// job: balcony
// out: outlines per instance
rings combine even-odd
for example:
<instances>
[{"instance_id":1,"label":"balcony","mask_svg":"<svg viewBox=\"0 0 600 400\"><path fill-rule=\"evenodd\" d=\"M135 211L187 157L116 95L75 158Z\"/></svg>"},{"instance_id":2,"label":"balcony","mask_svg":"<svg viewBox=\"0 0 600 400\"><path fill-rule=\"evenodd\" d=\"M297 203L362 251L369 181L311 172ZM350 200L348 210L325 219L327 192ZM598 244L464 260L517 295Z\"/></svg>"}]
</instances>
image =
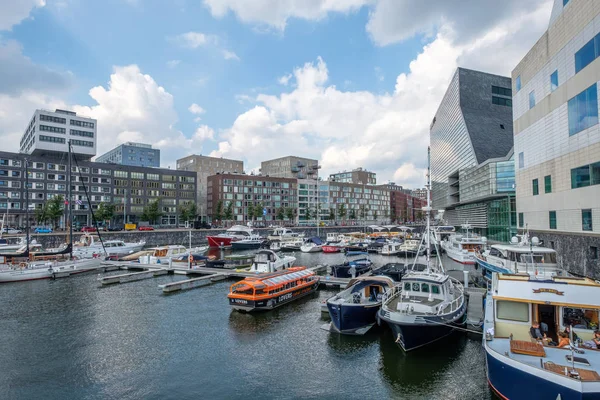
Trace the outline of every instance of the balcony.
<instances>
[{"instance_id":1,"label":"balcony","mask_svg":"<svg viewBox=\"0 0 600 400\"><path fill-rule=\"evenodd\" d=\"M291 171L295 173L299 172L300 170L300 168L296 167L291 167Z\"/></svg>"}]
</instances>

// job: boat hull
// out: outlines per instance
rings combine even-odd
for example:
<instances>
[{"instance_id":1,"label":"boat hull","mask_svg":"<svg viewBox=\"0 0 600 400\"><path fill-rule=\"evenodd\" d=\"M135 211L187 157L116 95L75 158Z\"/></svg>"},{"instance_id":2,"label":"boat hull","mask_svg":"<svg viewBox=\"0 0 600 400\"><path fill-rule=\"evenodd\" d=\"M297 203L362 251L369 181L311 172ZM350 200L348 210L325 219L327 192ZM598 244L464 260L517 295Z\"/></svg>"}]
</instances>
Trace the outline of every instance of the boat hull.
<instances>
[{"instance_id":1,"label":"boat hull","mask_svg":"<svg viewBox=\"0 0 600 400\"><path fill-rule=\"evenodd\" d=\"M325 253L337 253L341 251L342 250L340 247L334 246L323 246L322 250L324 254Z\"/></svg>"},{"instance_id":2,"label":"boat hull","mask_svg":"<svg viewBox=\"0 0 600 400\"><path fill-rule=\"evenodd\" d=\"M314 246L306 247L308 246L303 246L299 249L303 252L306 253L310 253L321 252L323 251L322 246Z\"/></svg>"},{"instance_id":3,"label":"boat hull","mask_svg":"<svg viewBox=\"0 0 600 400\"><path fill-rule=\"evenodd\" d=\"M367 272L371 271L371 266L343 266L339 265L337 266L332 266L332 271L331 275L337 278L352 278L352 275L350 271L351 268L356 268L356 272L355 276L359 276Z\"/></svg>"},{"instance_id":4,"label":"boat hull","mask_svg":"<svg viewBox=\"0 0 600 400\"><path fill-rule=\"evenodd\" d=\"M268 299L254 300L250 300L234 298L229 298L229 302L233 309L242 312L247 312L268 311L299 299L313 293L317 290L319 284L319 280L316 280L308 286L300 287L295 291Z\"/></svg>"},{"instance_id":5,"label":"boat hull","mask_svg":"<svg viewBox=\"0 0 600 400\"><path fill-rule=\"evenodd\" d=\"M19 269L3 271L0 272L0 283L7 283L27 281L33 280L48 279L53 278L54 274L53 270L50 268L39 268L37 269Z\"/></svg>"},{"instance_id":6,"label":"boat hull","mask_svg":"<svg viewBox=\"0 0 600 400\"><path fill-rule=\"evenodd\" d=\"M376 323L376 319L377 313L382 303L368 304L370 305L334 304L327 302L327 308L333 325L333 329L338 332L344 334L363 334Z\"/></svg>"},{"instance_id":7,"label":"boat hull","mask_svg":"<svg viewBox=\"0 0 600 400\"><path fill-rule=\"evenodd\" d=\"M260 248L263 243L262 241L258 242L246 242L240 241L234 242L236 241L232 242L231 241L231 245L232 249L236 249L240 250L245 249L256 249Z\"/></svg>"},{"instance_id":8,"label":"boat hull","mask_svg":"<svg viewBox=\"0 0 600 400\"><path fill-rule=\"evenodd\" d=\"M229 237L211 236L207 236L207 240L210 247L226 247L231 246L232 241L233 239Z\"/></svg>"},{"instance_id":9,"label":"boat hull","mask_svg":"<svg viewBox=\"0 0 600 400\"><path fill-rule=\"evenodd\" d=\"M600 391L588 392L582 392L580 382L571 379L565 378L551 372L535 369L536 373L531 373L520 368L516 365L509 365L517 362L506 357L496 353L484 345L486 349L486 365L488 381L492 390L498 394L502 399L517 399L525 397L529 400L556 399L567 400L588 400L600 398ZM573 387L568 387L560 383L560 381L566 381ZM525 388L535 388L535 390L525 390Z\"/></svg>"}]
</instances>

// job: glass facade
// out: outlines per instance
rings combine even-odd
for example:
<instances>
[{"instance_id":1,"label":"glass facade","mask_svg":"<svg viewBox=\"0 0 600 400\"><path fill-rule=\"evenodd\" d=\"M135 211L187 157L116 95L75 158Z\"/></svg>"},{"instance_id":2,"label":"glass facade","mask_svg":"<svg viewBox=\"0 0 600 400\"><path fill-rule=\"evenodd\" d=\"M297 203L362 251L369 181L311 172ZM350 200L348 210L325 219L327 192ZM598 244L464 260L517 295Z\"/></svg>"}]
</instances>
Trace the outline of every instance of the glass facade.
<instances>
[{"instance_id":1,"label":"glass facade","mask_svg":"<svg viewBox=\"0 0 600 400\"><path fill-rule=\"evenodd\" d=\"M551 193L552 191L552 183L551 176L549 175L544 177L545 193Z\"/></svg>"},{"instance_id":2,"label":"glass facade","mask_svg":"<svg viewBox=\"0 0 600 400\"><path fill-rule=\"evenodd\" d=\"M558 88L558 71L556 70L551 74L550 79L550 88L552 92Z\"/></svg>"},{"instance_id":3,"label":"glass facade","mask_svg":"<svg viewBox=\"0 0 600 400\"><path fill-rule=\"evenodd\" d=\"M530 109L534 107L535 105L535 91L531 91L529 94L529 107Z\"/></svg>"},{"instance_id":4,"label":"glass facade","mask_svg":"<svg viewBox=\"0 0 600 400\"><path fill-rule=\"evenodd\" d=\"M517 76L515 85L517 93L521 88L521 79L520 75L518 76Z\"/></svg>"},{"instance_id":5,"label":"glass facade","mask_svg":"<svg viewBox=\"0 0 600 400\"><path fill-rule=\"evenodd\" d=\"M516 201L514 196L504 198L495 200L488 202L488 220L487 237L491 240L505 242L509 242L512 236L516 233L517 227ZM519 223L521 223L521 214L519 217Z\"/></svg>"},{"instance_id":6,"label":"glass facade","mask_svg":"<svg viewBox=\"0 0 600 400\"><path fill-rule=\"evenodd\" d=\"M515 192L515 168L514 159L511 157L510 161L496 162L496 181L497 193Z\"/></svg>"},{"instance_id":7,"label":"glass facade","mask_svg":"<svg viewBox=\"0 0 600 400\"><path fill-rule=\"evenodd\" d=\"M600 162L592 164L583 166L571 169L571 185L572 189L590 186L600 184Z\"/></svg>"},{"instance_id":8,"label":"glass facade","mask_svg":"<svg viewBox=\"0 0 600 400\"><path fill-rule=\"evenodd\" d=\"M568 111L569 133L570 136L574 135L581 131L598 124L598 109L597 86L595 83L568 101Z\"/></svg>"},{"instance_id":9,"label":"glass facade","mask_svg":"<svg viewBox=\"0 0 600 400\"><path fill-rule=\"evenodd\" d=\"M579 72L597 58L600 54L600 34L598 34L584 45L580 50L575 53L575 73Z\"/></svg>"},{"instance_id":10,"label":"glass facade","mask_svg":"<svg viewBox=\"0 0 600 400\"><path fill-rule=\"evenodd\" d=\"M557 222L556 211L550 211L549 214L549 228L552 229L557 229Z\"/></svg>"},{"instance_id":11,"label":"glass facade","mask_svg":"<svg viewBox=\"0 0 600 400\"><path fill-rule=\"evenodd\" d=\"M593 230L592 221L592 210L590 209L585 209L583 210L582 211L582 230L585 231L591 231Z\"/></svg>"}]
</instances>

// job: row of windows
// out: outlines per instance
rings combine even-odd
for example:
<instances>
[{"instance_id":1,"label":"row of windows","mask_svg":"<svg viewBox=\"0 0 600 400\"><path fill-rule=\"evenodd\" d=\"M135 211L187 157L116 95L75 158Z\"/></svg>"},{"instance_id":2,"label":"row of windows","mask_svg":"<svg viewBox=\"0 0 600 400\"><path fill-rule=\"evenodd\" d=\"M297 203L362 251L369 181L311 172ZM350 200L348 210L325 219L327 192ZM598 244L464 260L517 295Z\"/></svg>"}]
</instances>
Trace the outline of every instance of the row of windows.
<instances>
[{"instance_id":1,"label":"row of windows","mask_svg":"<svg viewBox=\"0 0 600 400\"><path fill-rule=\"evenodd\" d=\"M600 162L595 163L571 169L571 185L572 189L590 186L600 184Z\"/></svg>"},{"instance_id":2,"label":"row of windows","mask_svg":"<svg viewBox=\"0 0 600 400\"><path fill-rule=\"evenodd\" d=\"M39 129L40 131L44 131L56 133L65 134L67 129L63 128L50 126L44 125L40 125Z\"/></svg>"},{"instance_id":3,"label":"row of windows","mask_svg":"<svg viewBox=\"0 0 600 400\"><path fill-rule=\"evenodd\" d=\"M63 138L54 137L50 136L40 135L39 138L40 141L65 144L65 139Z\"/></svg>"},{"instance_id":4,"label":"row of windows","mask_svg":"<svg viewBox=\"0 0 600 400\"><path fill-rule=\"evenodd\" d=\"M58 117L41 114L40 115L40 119L41 121L45 121L57 123L62 124L66 124L66 120L67 119Z\"/></svg>"},{"instance_id":5,"label":"row of windows","mask_svg":"<svg viewBox=\"0 0 600 400\"><path fill-rule=\"evenodd\" d=\"M507 106L512 107L512 100L510 99L493 96L492 97L492 103L498 105Z\"/></svg>"},{"instance_id":6,"label":"row of windows","mask_svg":"<svg viewBox=\"0 0 600 400\"><path fill-rule=\"evenodd\" d=\"M551 193L552 191L552 182L551 175L549 175L544 177L544 184L545 188L544 189L545 193ZM539 194L539 185L538 180L537 178L532 181L532 186L533 194L534 196Z\"/></svg>"},{"instance_id":7,"label":"row of windows","mask_svg":"<svg viewBox=\"0 0 600 400\"><path fill-rule=\"evenodd\" d=\"M93 147L94 145L94 143L93 142L85 141L81 140L71 139L71 144L77 146L89 147Z\"/></svg>"},{"instance_id":8,"label":"row of windows","mask_svg":"<svg viewBox=\"0 0 600 400\"><path fill-rule=\"evenodd\" d=\"M70 129L70 134L73 135L92 138L94 137L94 133L93 132Z\"/></svg>"},{"instance_id":9,"label":"row of windows","mask_svg":"<svg viewBox=\"0 0 600 400\"><path fill-rule=\"evenodd\" d=\"M593 231L592 216L592 209L584 209L581 211L582 229L584 231ZM556 211L549 211L549 229L557 229L557 218ZM520 212L522 213L518 213L518 223L520 228L524 228L524 213Z\"/></svg>"},{"instance_id":10,"label":"row of windows","mask_svg":"<svg viewBox=\"0 0 600 400\"><path fill-rule=\"evenodd\" d=\"M94 128L94 123L83 121L75 120L71 119L70 121L70 125L74 125L76 126L90 128Z\"/></svg>"},{"instance_id":11,"label":"row of windows","mask_svg":"<svg viewBox=\"0 0 600 400\"><path fill-rule=\"evenodd\" d=\"M509 88L500 87L496 86L492 86L492 93L495 94L499 94L497 95L512 97L512 90Z\"/></svg>"},{"instance_id":12,"label":"row of windows","mask_svg":"<svg viewBox=\"0 0 600 400\"><path fill-rule=\"evenodd\" d=\"M593 61L600 56L600 34L598 34L584 45L580 50L575 53L575 73L579 72Z\"/></svg>"},{"instance_id":13,"label":"row of windows","mask_svg":"<svg viewBox=\"0 0 600 400\"><path fill-rule=\"evenodd\" d=\"M598 108L597 85L595 83L582 92L568 101L568 112L569 136L571 136L590 127L598 124Z\"/></svg>"}]
</instances>

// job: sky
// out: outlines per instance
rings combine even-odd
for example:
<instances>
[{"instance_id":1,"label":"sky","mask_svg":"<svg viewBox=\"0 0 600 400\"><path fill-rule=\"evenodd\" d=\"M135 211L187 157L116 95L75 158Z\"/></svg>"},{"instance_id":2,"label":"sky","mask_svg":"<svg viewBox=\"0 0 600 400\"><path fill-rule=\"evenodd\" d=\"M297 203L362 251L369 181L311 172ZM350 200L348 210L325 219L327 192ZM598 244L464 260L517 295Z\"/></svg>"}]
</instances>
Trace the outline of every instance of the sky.
<instances>
[{"instance_id":1,"label":"sky","mask_svg":"<svg viewBox=\"0 0 600 400\"><path fill-rule=\"evenodd\" d=\"M507 76L547 28L553 0L235 0L0 0L0 149L17 152L19 140L35 109L65 108L98 120L98 156L125 141L147 142L161 149L161 166L175 168L176 160L192 153L244 160L246 171L257 171L261 161L289 155L320 159L322 175L362 167L377 173L378 183L394 182L409 188L422 187L425 182L429 126L457 66Z\"/></svg>"}]
</instances>

